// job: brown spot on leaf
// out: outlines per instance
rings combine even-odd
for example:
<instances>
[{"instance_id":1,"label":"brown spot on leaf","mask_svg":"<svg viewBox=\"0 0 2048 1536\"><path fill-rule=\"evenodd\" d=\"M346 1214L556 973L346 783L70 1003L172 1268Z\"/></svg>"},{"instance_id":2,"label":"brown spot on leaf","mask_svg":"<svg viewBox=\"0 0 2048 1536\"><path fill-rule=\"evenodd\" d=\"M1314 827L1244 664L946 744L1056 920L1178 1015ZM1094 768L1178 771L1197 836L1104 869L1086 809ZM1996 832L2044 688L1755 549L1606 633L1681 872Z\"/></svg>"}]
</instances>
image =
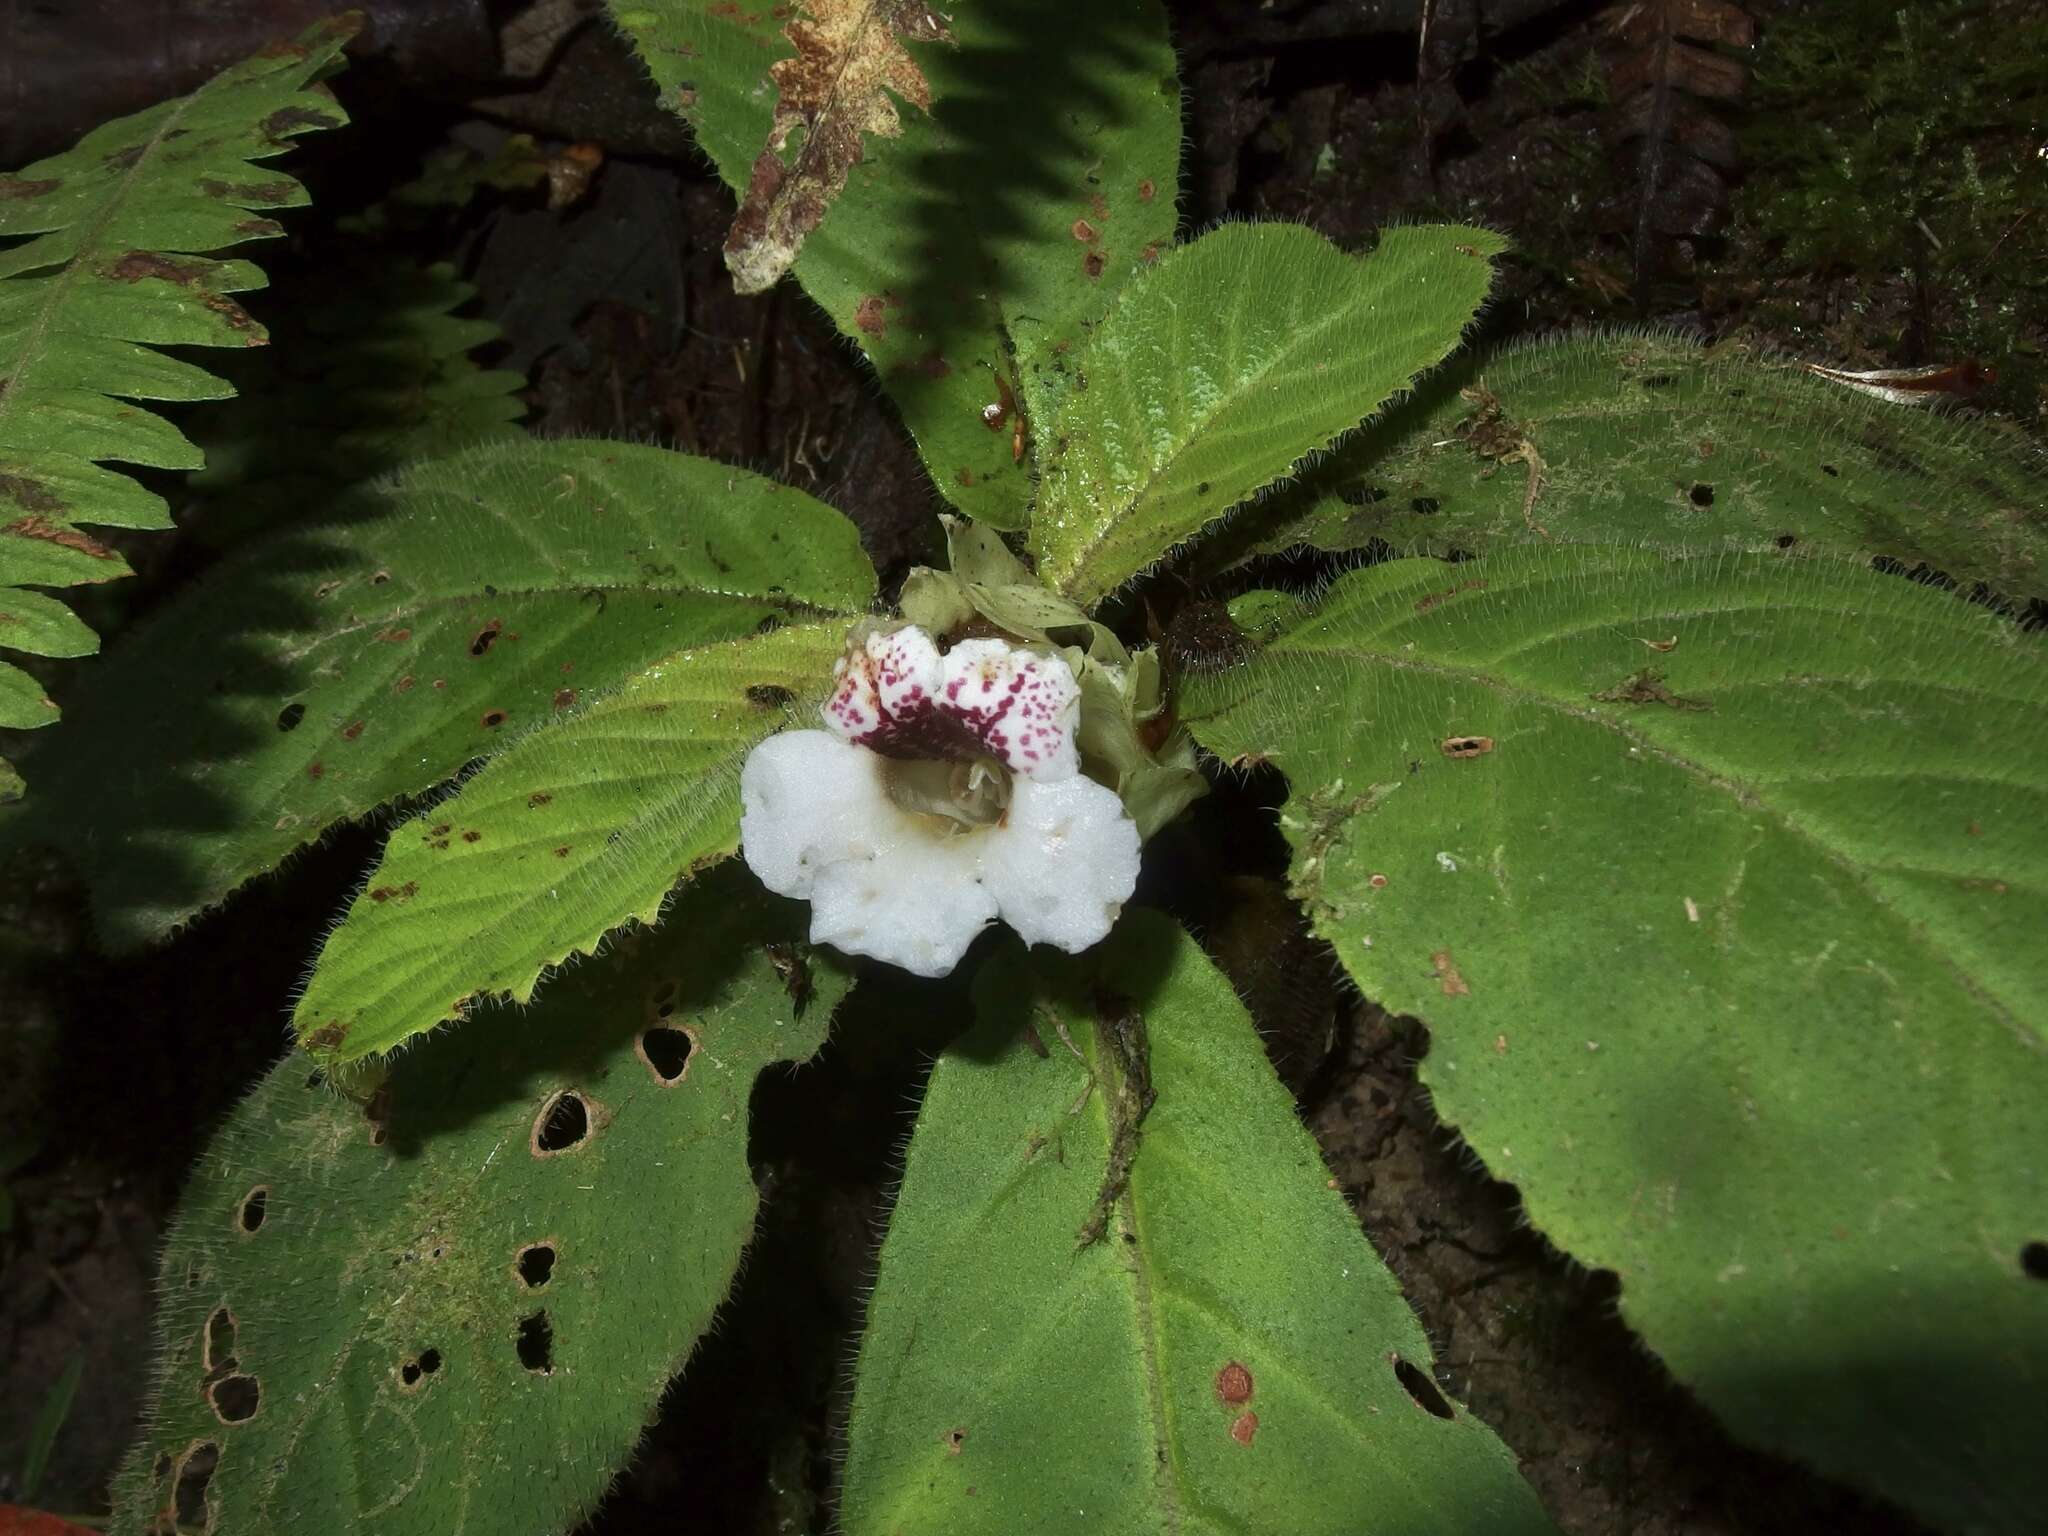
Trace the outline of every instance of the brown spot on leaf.
<instances>
[{"instance_id":1,"label":"brown spot on leaf","mask_svg":"<svg viewBox=\"0 0 2048 1536\"><path fill-rule=\"evenodd\" d=\"M473 844L479 842L482 834L476 829L466 829L461 835L463 842Z\"/></svg>"},{"instance_id":2,"label":"brown spot on leaf","mask_svg":"<svg viewBox=\"0 0 2048 1536\"><path fill-rule=\"evenodd\" d=\"M1232 1360L1219 1370L1215 1379L1215 1392L1220 1401L1233 1406L1241 1405L1249 1401L1253 1394L1254 1386L1252 1375L1242 1363Z\"/></svg>"},{"instance_id":3,"label":"brown spot on leaf","mask_svg":"<svg viewBox=\"0 0 2048 1536\"><path fill-rule=\"evenodd\" d=\"M1085 275L1092 280L1100 279L1107 266L1103 252L1096 250L1091 250L1086 253L1082 264Z\"/></svg>"},{"instance_id":4,"label":"brown spot on leaf","mask_svg":"<svg viewBox=\"0 0 2048 1536\"><path fill-rule=\"evenodd\" d=\"M783 276L861 158L864 135L900 137L901 123L892 97L929 112L931 88L904 44L953 41L942 19L922 0L807 0L806 15L795 16L781 29L796 53L768 66L778 94L769 130L725 243L725 260L740 293L762 292ZM779 156L800 127L804 140L786 167Z\"/></svg>"},{"instance_id":5,"label":"brown spot on leaf","mask_svg":"<svg viewBox=\"0 0 2048 1536\"><path fill-rule=\"evenodd\" d=\"M89 556L94 559L113 560L118 558L116 552L108 546L75 529L38 515L30 515L0 528L0 532L20 537L44 540Z\"/></svg>"},{"instance_id":6,"label":"brown spot on leaf","mask_svg":"<svg viewBox=\"0 0 2048 1536\"><path fill-rule=\"evenodd\" d=\"M306 775L309 779L317 781L323 778L325 773L324 764L317 760L308 765L305 771Z\"/></svg>"},{"instance_id":7,"label":"brown spot on leaf","mask_svg":"<svg viewBox=\"0 0 2048 1536\"><path fill-rule=\"evenodd\" d=\"M884 301L880 295L869 295L860 299L855 308L854 319L856 326L863 334L880 339L886 335L887 323Z\"/></svg>"},{"instance_id":8,"label":"brown spot on leaf","mask_svg":"<svg viewBox=\"0 0 2048 1536\"><path fill-rule=\"evenodd\" d=\"M1450 997L1470 995L1470 989L1457 967L1449 950L1445 949L1434 953L1431 958L1436 973L1439 979L1443 996Z\"/></svg>"},{"instance_id":9,"label":"brown spot on leaf","mask_svg":"<svg viewBox=\"0 0 2048 1536\"><path fill-rule=\"evenodd\" d=\"M1371 888L1378 889L1385 888L1389 883L1388 877L1383 873L1376 872L1369 877L1368 884Z\"/></svg>"},{"instance_id":10,"label":"brown spot on leaf","mask_svg":"<svg viewBox=\"0 0 2048 1536\"><path fill-rule=\"evenodd\" d=\"M571 708L577 703L578 693L576 689L569 687L564 687L557 690L554 694L552 700L553 707L558 710L565 710Z\"/></svg>"},{"instance_id":11,"label":"brown spot on leaf","mask_svg":"<svg viewBox=\"0 0 2048 1536\"><path fill-rule=\"evenodd\" d=\"M1491 753L1495 747L1495 739L1488 736L1469 735L1449 737L1440 742L1440 749L1445 757L1456 759L1476 758Z\"/></svg>"},{"instance_id":12,"label":"brown spot on leaf","mask_svg":"<svg viewBox=\"0 0 2048 1536\"><path fill-rule=\"evenodd\" d=\"M308 108L288 106L273 112L262 120L260 128L264 135L274 140L279 140L300 132L334 128L342 126L338 118Z\"/></svg>"},{"instance_id":13,"label":"brown spot on leaf","mask_svg":"<svg viewBox=\"0 0 2048 1536\"><path fill-rule=\"evenodd\" d=\"M303 1043L307 1049L317 1051L331 1050L339 1047L347 1038L348 1026L337 1021L319 1027L305 1037Z\"/></svg>"},{"instance_id":14,"label":"brown spot on leaf","mask_svg":"<svg viewBox=\"0 0 2048 1536\"><path fill-rule=\"evenodd\" d=\"M411 673L401 677L394 685L394 692L403 693L411 691L416 685L416 679Z\"/></svg>"},{"instance_id":15,"label":"brown spot on leaf","mask_svg":"<svg viewBox=\"0 0 2048 1536\"><path fill-rule=\"evenodd\" d=\"M794 701L794 695L787 687L771 684L756 684L746 688L745 695L749 703L757 708L768 710L784 709Z\"/></svg>"},{"instance_id":16,"label":"brown spot on leaf","mask_svg":"<svg viewBox=\"0 0 2048 1536\"><path fill-rule=\"evenodd\" d=\"M1713 708L1707 701L1679 696L1665 686L1662 672L1644 667L1614 687L1589 695L1594 701L1636 704L1658 704L1680 711L1704 712Z\"/></svg>"},{"instance_id":17,"label":"brown spot on leaf","mask_svg":"<svg viewBox=\"0 0 2048 1536\"><path fill-rule=\"evenodd\" d=\"M375 642L397 644L410 639L412 632L409 627L397 627L382 631L373 636Z\"/></svg>"},{"instance_id":18,"label":"brown spot on leaf","mask_svg":"<svg viewBox=\"0 0 2048 1536\"><path fill-rule=\"evenodd\" d=\"M1137 190L1138 199L1142 202L1149 203L1154 200L1156 193L1155 183L1148 178L1140 181Z\"/></svg>"},{"instance_id":19,"label":"brown spot on leaf","mask_svg":"<svg viewBox=\"0 0 2048 1536\"><path fill-rule=\"evenodd\" d=\"M1075 240L1085 243L1093 243L1100 238L1098 230L1085 219L1076 219L1069 230Z\"/></svg>"},{"instance_id":20,"label":"brown spot on leaf","mask_svg":"<svg viewBox=\"0 0 2048 1536\"><path fill-rule=\"evenodd\" d=\"M244 308L231 299L215 294L202 295L201 302L206 308L224 320L231 329L246 333L245 345L254 346L264 344L260 326Z\"/></svg>"},{"instance_id":21,"label":"brown spot on leaf","mask_svg":"<svg viewBox=\"0 0 2048 1536\"><path fill-rule=\"evenodd\" d=\"M536 791L528 797L527 803L529 808L538 808L550 803L554 798L551 793L543 791Z\"/></svg>"},{"instance_id":22,"label":"brown spot on leaf","mask_svg":"<svg viewBox=\"0 0 2048 1536\"><path fill-rule=\"evenodd\" d=\"M353 741L360 737L366 725L365 720L357 719L342 730L341 734L344 740Z\"/></svg>"},{"instance_id":23,"label":"brown spot on leaf","mask_svg":"<svg viewBox=\"0 0 2048 1536\"><path fill-rule=\"evenodd\" d=\"M417 882L409 881L400 886L382 886L371 889L369 893L372 900L380 904L393 900L403 901L408 900L417 892Z\"/></svg>"},{"instance_id":24,"label":"brown spot on leaf","mask_svg":"<svg viewBox=\"0 0 2048 1536\"><path fill-rule=\"evenodd\" d=\"M0 174L0 200L33 198L45 196L59 188L62 184L60 178L38 179L28 179L8 174Z\"/></svg>"},{"instance_id":25,"label":"brown spot on leaf","mask_svg":"<svg viewBox=\"0 0 2048 1536\"><path fill-rule=\"evenodd\" d=\"M230 183L212 178L202 178L198 184L204 194L215 199L240 205L247 204L274 206L284 203L300 190L295 182L283 179L257 183Z\"/></svg>"},{"instance_id":26,"label":"brown spot on leaf","mask_svg":"<svg viewBox=\"0 0 2048 1536\"><path fill-rule=\"evenodd\" d=\"M233 227L235 233L246 238L267 238L282 235L285 229L282 224L266 218L250 218L236 223Z\"/></svg>"},{"instance_id":27,"label":"brown spot on leaf","mask_svg":"<svg viewBox=\"0 0 2048 1536\"><path fill-rule=\"evenodd\" d=\"M0 475L0 495L27 509L32 513L54 513L63 510L65 503L40 482L19 476ZM9 528L10 532L23 532L25 536L39 536L16 525Z\"/></svg>"},{"instance_id":28,"label":"brown spot on leaf","mask_svg":"<svg viewBox=\"0 0 2048 1536\"><path fill-rule=\"evenodd\" d=\"M480 718L480 725L487 729L496 729L504 724L509 717L508 712L499 708L494 708L484 712Z\"/></svg>"},{"instance_id":29,"label":"brown spot on leaf","mask_svg":"<svg viewBox=\"0 0 2048 1536\"><path fill-rule=\"evenodd\" d=\"M181 262L160 254L141 250L132 250L101 268L104 275L117 281L134 282L152 278L186 286L197 284L205 276L209 263L195 261Z\"/></svg>"},{"instance_id":30,"label":"brown spot on leaf","mask_svg":"<svg viewBox=\"0 0 2048 1536\"><path fill-rule=\"evenodd\" d=\"M1483 579L1475 579L1426 595L1414 604L1415 612L1427 612L1456 595L1467 590L1484 590L1488 583Z\"/></svg>"},{"instance_id":31,"label":"brown spot on leaf","mask_svg":"<svg viewBox=\"0 0 2048 1536\"><path fill-rule=\"evenodd\" d=\"M1230 1425L1229 1433L1234 1441L1243 1446L1251 1446L1258 1427L1257 1415L1249 1410L1237 1416Z\"/></svg>"},{"instance_id":32,"label":"brown spot on leaf","mask_svg":"<svg viewBox=\"0 0 2048 1536\"><path fill-rule=\"evenodd\" d=\"M956 1456L961 1454L967 1431L959 1426L942 1433L940 1439L946 1446L949 1455Z\"/></svg>"},{"instance_id":33,"label":"brown spot on leaf","mask_svg":"<svg viewBox=\"0 0 2048 1536\"><path fill-rule=\"evenodd\" d=\"M558 846L552 850L554 856L558 858L566 858L570 852L572 845L565 844Z\"/></svg>"},{"instance_id":34,"label":"brown spot on leaf","mask_svg":"<svg viewBox=\"0 0 2048 1536\"><path fill-rule=\"evenodd\" d=\"M468 653L473 658L481 658L488 654L497 640L503 628L503 619L493 618L477 632L469 646Z\"/></svg>"}]
</instances>

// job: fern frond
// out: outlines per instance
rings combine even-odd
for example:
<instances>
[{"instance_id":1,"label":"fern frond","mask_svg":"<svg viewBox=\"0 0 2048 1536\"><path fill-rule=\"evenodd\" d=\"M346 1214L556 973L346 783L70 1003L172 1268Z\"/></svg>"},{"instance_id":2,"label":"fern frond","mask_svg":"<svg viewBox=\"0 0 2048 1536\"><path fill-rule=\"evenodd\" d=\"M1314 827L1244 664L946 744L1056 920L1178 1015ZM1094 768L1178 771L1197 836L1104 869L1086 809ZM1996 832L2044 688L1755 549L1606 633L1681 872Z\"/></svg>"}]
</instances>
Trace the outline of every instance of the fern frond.
<instances>
[{"instance_id":1,"label":"fern frond","mask_svg":"<svg viewBox=\"0 0 2048 1536\"><path fill-rule=\"evenodd\" d=\"M255 346L268 340L264 329L229 295L263 286L263 274L247 261L215 259L207 253L283 232L270 213L309 201L300 183L252 164L285 152L298 135L342 124L346 117L317 80L331 70L356 21L332 19L225 72L189 95L103 125L67 151L0 180L0 647L53 658L88 654L98 648L93 631L55 599L21 589L105 582L130 573L124 558L83 526L158 529L173 526L166 502L107 461L173 470L200 468L201 455L175 426L135 402L226 398L233 389L203 369L157 350L164 346ZM35 678L0 661L0 728L25 729L51 724L59 712ZM0 799L19 792L19 780L0 759Z\"/></svg>"}]
</instances>

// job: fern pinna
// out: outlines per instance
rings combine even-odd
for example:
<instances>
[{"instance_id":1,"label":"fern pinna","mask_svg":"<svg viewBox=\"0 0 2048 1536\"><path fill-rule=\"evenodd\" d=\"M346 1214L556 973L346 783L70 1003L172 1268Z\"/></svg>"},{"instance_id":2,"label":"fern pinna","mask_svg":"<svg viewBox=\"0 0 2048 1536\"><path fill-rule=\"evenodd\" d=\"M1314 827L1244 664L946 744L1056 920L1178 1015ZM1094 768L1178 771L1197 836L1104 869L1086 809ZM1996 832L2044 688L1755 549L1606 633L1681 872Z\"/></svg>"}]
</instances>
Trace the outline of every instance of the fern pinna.
<instances>
[{"instance_id":1,"label":"fern pinna","mask_svg":"<svg viewBox=\"0 0 2048 1536\"><path fill-rule=\"evenodd\" d=\"M176 427L134 401L192 401L228 397L234 390L206 370L155 349L165 346L255 347L267 332L231 295L263 286L263 274L248 261L218 259L206 254L284 232L271 214L309 201L297 180L253 164L288 151L297 136L343 124L345 116L319 80L332 69L356 22L337 18L218 76L190 95L108 123L65 152L0 178L0 285L0 648L54 658L93 653L98 637L62 603L33 589L99 583L130 574L122 555L83 526L163 530L173 525L165 500L106 462L175 470L201 467L201 455ZM59 709L29 672L0 661L0 729L30 729L54 722ZM0 800L19 798L23 781L0 757Z\"/></svg>"}]
</instances>

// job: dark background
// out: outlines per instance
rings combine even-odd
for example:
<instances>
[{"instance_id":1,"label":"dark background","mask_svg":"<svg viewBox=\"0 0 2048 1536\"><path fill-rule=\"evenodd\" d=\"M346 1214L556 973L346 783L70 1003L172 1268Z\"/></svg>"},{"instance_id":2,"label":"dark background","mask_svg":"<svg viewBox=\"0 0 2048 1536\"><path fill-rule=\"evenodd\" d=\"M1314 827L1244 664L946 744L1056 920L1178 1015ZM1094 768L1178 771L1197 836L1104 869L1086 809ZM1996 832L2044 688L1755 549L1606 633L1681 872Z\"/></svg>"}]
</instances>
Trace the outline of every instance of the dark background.
<instances>
[{"instance_id":1,"label":"dark background","mask_svg":"<svg viewBox=\"0 0 2048 1536\"><path fill-rule=\"evenodd\" d=\"M2018 178L2011 229L1941 199L1939 164L1844 197L1815 190L1812 166L1848 121L1809 42L1874 50L1890 6L1752 0L1760 47L1709 49L1739 68L1680 79L1645 118L1629 6L1543 0L1436 0L1427 47L1418 48L1419 0L1320 0L1264 5L1171 4L1188 99L1184 228L1232 215L1296 219L1357 247L1388 219L1452 216L1508 230L1520 245L1484 326L1491 335L1640 321L1762 341L1847 368L1980 361L1999 373L1979 400L2027 433L2040 429L2044 217L2020 108L2000 118L1997 70L2029 26L2022 4L1954 6L1938 77L1892 109L1908 121L1977 80L1991 104L1946 128ZM927 557L936 497L864 365L795 288L735 298L718 255L733 203L587 1L373 0L367 41L336 87L355 125L310 139L289 163L316 199L260 257L275 286L250 304L262 317L324 281L342 217L376 203L451 140L487 157L524 130L550 155L578 142L603 149L591 183L550 210L545 188L484 191L392 235L418 256L457 261L506 335L488 357L530 376L528 425L544 433L620 435L753 466L818 494L857 520L886 585ZM1145 892L1189 920L1249 999L1332 1169L1431 1332L1443 1385L1496 1427L1563 1528L1586 1533L1912 1531L1912 1522L1774 1457L1735 1445L1614 1319L1612 1277L1574 1267L1519 1223L1513 1189L1487 1180L1432 1113L1413 1072L1427 1036L1349 993L1280 890L1285 857L1268 814L1283 786L1257 778L1225 787L1149 852ZM96 952L80 890L58 865L28 861L0 872L0 1170L14 1207L0 1244L0 1501L14 1494L27 1426L74 1354L82 1383L37 1503L91 1515L130 1435L146 1375L154 1254L183 1177L211 1130L284 1045L287 998L377 837L344 830L151 955L113 962ZM828 1524L844 1374L906 1118L942 1023L903 1025L884 983L811 1066L757 1089L751 1153L767 1202L739 1287L590 1531L819 1532ZM170 94L328 9L312 0L107 0L0 9L0 167L56 151L98 120ZM99 618L116 631L211 559L207 541L155 536L130 546L141 573ZM1773 56L1774 35L1807 38L1802 54Z\"/></svg>"}]
</instances>

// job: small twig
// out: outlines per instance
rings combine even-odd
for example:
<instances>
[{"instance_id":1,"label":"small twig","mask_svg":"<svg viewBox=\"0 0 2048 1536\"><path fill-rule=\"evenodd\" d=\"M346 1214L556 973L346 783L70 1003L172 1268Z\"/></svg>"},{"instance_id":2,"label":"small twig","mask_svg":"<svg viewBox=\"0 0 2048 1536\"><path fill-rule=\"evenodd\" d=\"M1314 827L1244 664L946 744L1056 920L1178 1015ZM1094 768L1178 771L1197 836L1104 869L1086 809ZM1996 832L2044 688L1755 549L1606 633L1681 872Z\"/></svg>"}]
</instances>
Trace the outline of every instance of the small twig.
<instances>
[{"instance_id":1,"label":"small twig","mask_svg":"<svg viewBox=\"0 0 2048 1536\"><path fill-rule=\"evenodd\" d=\"M1077 1248L1085 1248L1104 1238L1110 1215L1126 1192L1139 1144L1141 1125L1156 1100L1149 1073L1149 1047L1142 1015L1129 1000L1099 989L1094 1001L1098 1042L1102 1059L1114 1078L1110 1102L1110 1144L1103 1182L1090 1215L1077 1232Z\"/></svg>"}]
</instances>

